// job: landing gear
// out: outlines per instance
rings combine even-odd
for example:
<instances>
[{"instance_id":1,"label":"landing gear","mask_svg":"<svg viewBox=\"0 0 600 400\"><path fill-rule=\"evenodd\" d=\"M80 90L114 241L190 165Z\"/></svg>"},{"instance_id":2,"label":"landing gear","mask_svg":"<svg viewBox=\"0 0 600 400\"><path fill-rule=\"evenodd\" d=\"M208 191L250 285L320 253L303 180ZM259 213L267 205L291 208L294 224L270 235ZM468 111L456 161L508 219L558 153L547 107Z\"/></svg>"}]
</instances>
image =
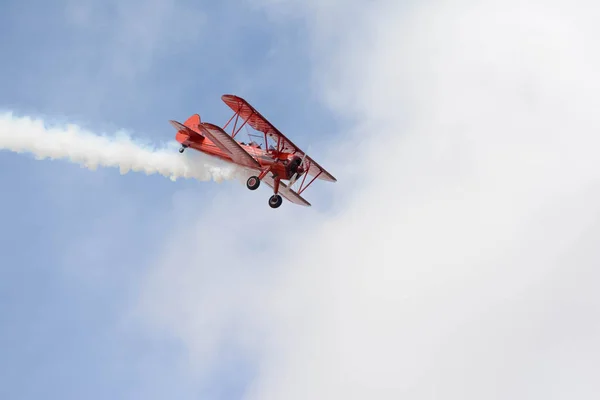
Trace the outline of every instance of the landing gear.
<instances>
[{"instance_id":1,"label":"landing gear","mask_svg":"<svg viewBox=\"0 0 600 400\"><path fill-rule=\"evenodd\" d=\"M251 190L256 190L260 185L260 179L256 176L251 176L247 181L247 188Z\"/></svg>"},{"instance_id":2,"label":"landing gear","mask_svg":"<svg viewBox=\"0 0 600 400\"><path fill-rule=\"evenodd\" d=\"M269 204L271 208L278 208L282 203L282 198L280 195L276 194L269 198Z\"/></svg>"},{"instance_id":3,"label":"landing gear","mask_svg":"<svg viewBox=\"0 0 600 400\"><path fill-rule=\"evenodd\" d=\"M283 201L282 198L278 193L280 183L280 179L277 175L273 175L273 182L272 186L267 180L268 185L273 187L274 194L269 198L269 206L272 208L276 208L280 207ZM250 176L247 180L246 186L250 190L256 190L260 185L263 178L270 172L271 168L269 168L262 171L259 176Z\"/></svg>"},{"instance_id":4,"label":"landing gear","mask_svg":"<svg viewBox=\"0 0 600 400\"><path fill-rule=\"evenodd\" d=\"M183 146L179 149L179 153L183 153L184 151L188 146L182 145Z\"/></svg>"}]
</instances>

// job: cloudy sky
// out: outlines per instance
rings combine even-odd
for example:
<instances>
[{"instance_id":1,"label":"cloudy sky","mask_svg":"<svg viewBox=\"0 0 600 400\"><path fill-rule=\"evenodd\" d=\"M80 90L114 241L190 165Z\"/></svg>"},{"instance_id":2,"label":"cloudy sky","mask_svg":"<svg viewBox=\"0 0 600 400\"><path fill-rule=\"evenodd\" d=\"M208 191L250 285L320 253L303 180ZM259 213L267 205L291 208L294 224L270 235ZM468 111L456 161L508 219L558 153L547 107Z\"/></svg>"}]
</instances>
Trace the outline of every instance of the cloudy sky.
<instances>
[{"instance_id":1,"label":"cloudy sky","mask_svg":"<svg viewBox=\"0 0 600 400\"><path fill-rule=\"evenodd\" d=\"M121 174L114 167L91 171L63 161L41 161L25 154L0 151L0 397L8 399L204 398L211 399L401 398L420 399L593 399L600 390L600 296L597 292L600 262L599 76L598 21L600 6L591 1L441 0L434 1L250 0L216 2L59 0L0 3L0 111L62 123L74 123L99 134L125 130L141 141L160 144L174 139L168 119L184 120L197 111L205 121L223 124L230 115L219 95L232 92L246 98L338 178L338 184L316 183L305 195L314 206L308 210L285 203L276 213L267 206L268 190L249 191L237 182L170 181L159 175Z\"/></svg>"}]
</instances>

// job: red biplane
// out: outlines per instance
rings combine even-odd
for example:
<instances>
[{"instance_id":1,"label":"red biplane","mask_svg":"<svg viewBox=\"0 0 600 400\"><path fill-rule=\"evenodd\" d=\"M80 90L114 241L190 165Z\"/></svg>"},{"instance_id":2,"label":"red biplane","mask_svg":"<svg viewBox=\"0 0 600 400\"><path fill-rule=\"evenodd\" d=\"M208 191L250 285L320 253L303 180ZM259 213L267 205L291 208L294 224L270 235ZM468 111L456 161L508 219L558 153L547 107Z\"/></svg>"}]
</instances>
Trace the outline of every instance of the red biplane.
<instances>
[{"instance_id":1,"label":"red biplane","mask_svg":"<svg viewBox=\"0 0 600 400\"><path fill-rule=\"evenodd\" d=\"M257 173L247 179L247 189L256 190L262 180L273 189L274 193L269 200L269 205L273 208L278 208L282 203L282 196L292 203L305 206L311 206L301 195L317 178L335 183L335 178L307 155L280 132L264 117L245 100L235 95L223 95L222 99L235 113L222 128L211 123L201 122L200 116L196 114L187 119L184 124L174 121L169 121L177 130L176 139L181 145L180 154L188 147L239 165ZM259 138L264 139L264 148L252 139L248 144L236 140L236 136L246 124L261 134ZM231 135L227 134L225 130L235 118ZM303 175L299 188L295 191L292 187ZM312 178L305 186L305 181L309 174ZM281 180L288 180L286 184Z\"/></svg>"}]
</instances>

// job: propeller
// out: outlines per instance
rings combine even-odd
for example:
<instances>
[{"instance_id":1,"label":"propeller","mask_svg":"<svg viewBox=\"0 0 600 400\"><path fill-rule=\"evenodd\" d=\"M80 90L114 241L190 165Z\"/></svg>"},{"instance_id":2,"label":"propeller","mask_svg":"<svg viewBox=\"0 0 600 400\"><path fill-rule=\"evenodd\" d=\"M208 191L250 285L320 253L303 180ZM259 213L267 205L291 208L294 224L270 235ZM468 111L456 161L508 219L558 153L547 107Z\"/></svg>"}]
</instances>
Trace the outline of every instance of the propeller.
<instances>
[{"instance_id":1,"label":"propeller","mask_svg":"<svg viewBox=\"0 0 600 400\"><path fill-rule=\"evenodd\" d=\"M304 166L304 161L308 153L304 153L304 155L301 160L300 164L298 166L296 171L297 171L292 177L289 182L289 188L292 188L293 185L301 175L303 173L308 171L304 171L303 164Z\"/></svg>"}]
</instances>

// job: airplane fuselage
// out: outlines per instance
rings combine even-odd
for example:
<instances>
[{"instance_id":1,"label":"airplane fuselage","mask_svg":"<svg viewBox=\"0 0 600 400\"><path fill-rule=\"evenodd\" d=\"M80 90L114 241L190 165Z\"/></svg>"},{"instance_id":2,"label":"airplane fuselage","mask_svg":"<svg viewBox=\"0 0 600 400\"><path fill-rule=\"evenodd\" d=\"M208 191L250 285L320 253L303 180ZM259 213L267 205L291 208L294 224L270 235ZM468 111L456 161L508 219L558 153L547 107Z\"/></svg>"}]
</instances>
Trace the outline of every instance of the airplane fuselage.
<instances>
[{"instance_id":1,"label":"airplane fuselage","mask_svg":"<svg viewBox=\"0 0 600 400\"><path fill-rule=\"evenodd\" d=\"M273 150L266 150L255 146L238 143L241 147L257 160L260 165L263 169L270 168L270 172L283 180L290 180L293 174L290 170L289 166L293 159L299 157L290 153L279 153ZM200 135L192 137L182 131L178 131L176 135L176 139L183 147L190 148L221 159L228 162L235 163L231 156L213 143L209 138Z\"/></svg>"}]
</instances>

